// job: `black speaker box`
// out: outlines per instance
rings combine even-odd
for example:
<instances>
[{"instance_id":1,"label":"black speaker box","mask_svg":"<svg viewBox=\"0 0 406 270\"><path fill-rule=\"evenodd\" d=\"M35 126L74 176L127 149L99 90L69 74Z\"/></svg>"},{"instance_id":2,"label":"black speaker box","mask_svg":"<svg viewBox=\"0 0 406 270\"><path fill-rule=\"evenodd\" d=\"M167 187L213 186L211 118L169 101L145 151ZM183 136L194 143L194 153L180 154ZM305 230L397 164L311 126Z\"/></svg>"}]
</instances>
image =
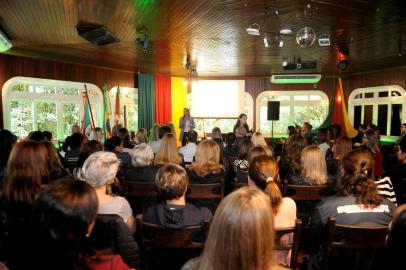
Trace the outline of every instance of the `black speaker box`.
<instances>
[{"instance_id":1,"label":"black speaker box","mask_svg":"<svg viewBox=\"0 0 406 270\"><path fill-rule=\"evenodd\" d=\"M268 107L267 116L267 120L279 120L280 106L280 101L268 101Z\"/></svg>"}]
</instances>

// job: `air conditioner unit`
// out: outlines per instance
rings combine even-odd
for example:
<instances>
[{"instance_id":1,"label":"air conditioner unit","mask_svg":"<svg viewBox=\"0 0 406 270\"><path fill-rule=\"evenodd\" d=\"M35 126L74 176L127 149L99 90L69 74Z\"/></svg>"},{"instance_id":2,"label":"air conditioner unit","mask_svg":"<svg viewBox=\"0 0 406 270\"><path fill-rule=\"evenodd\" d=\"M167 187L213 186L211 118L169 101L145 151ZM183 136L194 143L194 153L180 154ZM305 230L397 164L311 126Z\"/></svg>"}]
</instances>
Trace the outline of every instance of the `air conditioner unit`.
<instances>
[{"instance_id":1,"label":"air conditioner unit","mask_svg":"<svg viewBox=\"0 0 406 270\"><path fill-rule=\"evenodd\" d=\"M317 83L319 82L321 78L321 74L281 74L277 75L272 75L271 78L271 83L278 84L308 84L306 83L312 84Z\"/></svg>"}]
</instances>

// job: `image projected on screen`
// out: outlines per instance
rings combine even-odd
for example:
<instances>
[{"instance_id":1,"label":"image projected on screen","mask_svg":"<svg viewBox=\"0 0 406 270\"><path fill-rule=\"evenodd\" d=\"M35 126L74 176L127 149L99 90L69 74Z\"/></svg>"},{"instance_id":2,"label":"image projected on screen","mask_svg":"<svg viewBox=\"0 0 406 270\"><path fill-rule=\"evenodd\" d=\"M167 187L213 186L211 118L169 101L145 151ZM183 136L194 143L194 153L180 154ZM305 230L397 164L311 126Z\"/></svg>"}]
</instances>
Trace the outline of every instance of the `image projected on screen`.
<instances>
[{"instance_id":1,"label":"image projected on screen","mask_svg":"<svg viewBox=\"0 0 406 270\"><path fill-rule=\"evenodd\" d=\"M221 81L215 80L211 81L207 79L192 83L191 113L194 117L207 118L235 118L243 111L245 85L243 80L225 80Z\"/></svg>"}]
</instances>

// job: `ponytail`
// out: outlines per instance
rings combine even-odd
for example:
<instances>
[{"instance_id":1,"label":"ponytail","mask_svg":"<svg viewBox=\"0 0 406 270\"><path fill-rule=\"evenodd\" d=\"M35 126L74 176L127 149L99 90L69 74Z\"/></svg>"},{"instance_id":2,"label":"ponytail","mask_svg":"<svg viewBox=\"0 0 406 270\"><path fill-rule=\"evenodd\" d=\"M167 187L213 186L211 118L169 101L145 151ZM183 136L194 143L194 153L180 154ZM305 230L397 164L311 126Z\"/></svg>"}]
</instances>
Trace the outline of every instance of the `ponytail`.
<instances>
[{"instance_id":1,"label":"ponytail","mask_svg":"<svg viewBox=\"0 0 406 270\"><path fill-rule=\"evenodd\" d=\"M343 195L353 195L357 198L357 203L361 203L365 205L369 208L374 208L380 205L383 201L378 192L375 182L370 178L373 166L374 166L374 160L372 154L369 150L360 148L360 149L353 150L345 155L342 161L342 172L340 193Z\"/></svg>"},{"instance_id":2,"label":"ponytail","mask_svg":"<svg viewBox=\"0 0 406 270\"><path fill-rule=\"evenodd\" d=\"M262 156L255 157L250 164L249 169L249 175L250 179L254 182L257 187L262 190L269 196L273 210L274 214L276 214L281 203L282 199L282 195L279 187L277 183L279 179L279 170L277 162L275 159L266 155L260 155Z\"/></svg>"}]
</instances>

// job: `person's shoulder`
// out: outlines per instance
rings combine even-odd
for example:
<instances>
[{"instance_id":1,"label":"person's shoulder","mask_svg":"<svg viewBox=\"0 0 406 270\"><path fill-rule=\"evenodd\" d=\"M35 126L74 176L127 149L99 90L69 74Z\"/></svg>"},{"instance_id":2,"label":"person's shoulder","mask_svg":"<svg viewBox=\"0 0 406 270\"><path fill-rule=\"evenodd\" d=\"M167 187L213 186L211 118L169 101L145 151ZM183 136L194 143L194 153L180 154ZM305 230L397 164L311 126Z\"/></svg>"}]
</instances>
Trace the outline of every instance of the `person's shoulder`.
<instances>
[{"instance_id":1,"label":"person's shoulder","mask_svg":"<svg viewBox=\"0 0 406 270\"><path fill-rule=\"evenodd\" d=\"M212 213L209 208L203 207L198 207L190 203L186 203L186 208L188 212L197 214L201 215L207 219L211 219L212 215Z\"/></svg>"},{"instance_id":2,"label":"person's shoulder","mask_svg":"<svg viewBox=\"0 0 406 270\"><path fill-rule=\"evenodd\" d=\"M94 256L92 257L90 262L87 264L87 268L91 270L129 270L133 269L131 268L125 263L120 255L97 255L99 256Z\"/></svg>"},{"instance_id":3,"label":"person's shoulder","mask_svg":"<svg viewBox=\"0 0 406 270\"><path fill-rule=\"evenodd\" d=\"M200 261L200 257L195 257L197 258L193 258L189 260L185 263L181 269L182 270L193 270L197 269Z\"/></svg>"},{"instance_id":4,"label":"person's shoulder","mask_svg":"<svg viewBox=\"0 0 406 270\"><path fill-rule=\"evenodd\" d=\"M296 208L296 204L295 202L292 198L288 197L283 197L282 199L284 204L288 206L295 206Z\"/></svg>"}]
</instances>

